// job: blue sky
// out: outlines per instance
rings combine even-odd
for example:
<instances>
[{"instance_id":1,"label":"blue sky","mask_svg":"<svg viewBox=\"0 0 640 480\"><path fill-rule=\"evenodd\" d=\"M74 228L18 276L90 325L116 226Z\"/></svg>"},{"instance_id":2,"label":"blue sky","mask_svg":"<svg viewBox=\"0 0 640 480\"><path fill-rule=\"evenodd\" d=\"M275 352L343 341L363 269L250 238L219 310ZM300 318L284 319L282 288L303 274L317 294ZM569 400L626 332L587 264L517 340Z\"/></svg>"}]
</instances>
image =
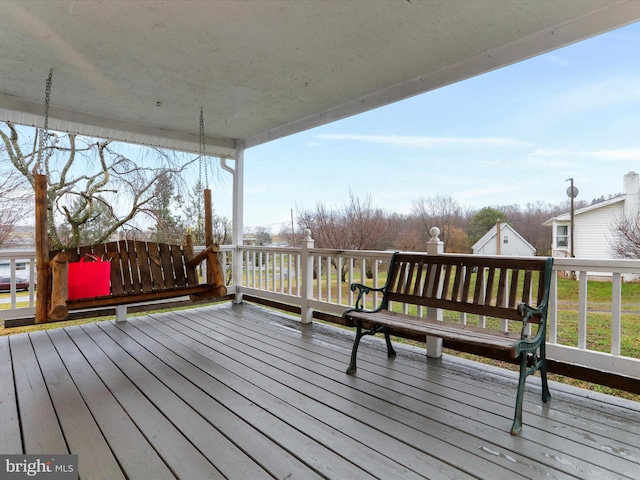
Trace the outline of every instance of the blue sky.
<instances>
[{"instance_id":1,"label":"blue sky","mask_svg":"<svg viewBox=\"0 0 640 480\"><path fill-rule=\"evenodd\" d=\"M318 202L335 209L348 201L350 190L357 197L371 196L374 205L390 212L411 213L414 200L440 195L450 196L464 206L471 208L542 201L556 204L566 200L567 179L573 177L579 190L578 201L621 192L623 174L640 169L640 24L635 24L574 45L376 110L249 149L245 152L245 227L265 226L276 233L282 224L290 224L291 211L314 209ZM216 212L230 217L231 180L224 173L214 196Z\"/></svg>"}]
</instances>

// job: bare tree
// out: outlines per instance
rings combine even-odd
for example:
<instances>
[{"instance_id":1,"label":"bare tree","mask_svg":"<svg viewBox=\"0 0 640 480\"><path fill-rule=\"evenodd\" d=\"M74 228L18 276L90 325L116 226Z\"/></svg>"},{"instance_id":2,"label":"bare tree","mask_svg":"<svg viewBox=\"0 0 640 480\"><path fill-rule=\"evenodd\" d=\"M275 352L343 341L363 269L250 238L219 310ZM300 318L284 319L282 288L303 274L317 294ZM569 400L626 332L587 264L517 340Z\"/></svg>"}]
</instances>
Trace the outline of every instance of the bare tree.
<instances>
[{"instance_id":1,"label":"bare tree","mask_svg":"<svg viewBox=\"0 0 640 480\"><path fill-rule=\"evenodd\" d=\"M391 247L394 242L394 222L380 209L373 207L370 195L362 200L356 197L350 191L350 200L339 210L328 210L324 204L317 204L315 211L298 212L298 223L301 230L308 228L312 231L316 246L320 248L347 250L383 250ZM344 281L348 269L348 265L343 265L341 275ZM334 268L338 268L337 264L333 262Z\"/></svg>"},{"instance_id":2,"label":"bare tree","mask_svg":"<svg viewBox=\"0 0 640 480\"><path fill-rule=\"evenodd\" d=\"M25 180L14 169L3 169L0 173L0 248L11 246L15 245L19 243L15 235L17 226L24 218L28 211L28 205L34 203L33 192L29 187Z\"/></svg>"},{"instance_id":3,"label":"bare tree","mask_svg":"<svg viewBox=\"0 0 640 480\"><path fill-rule=\"evenodd\" d=\"M625 216L614 219L612 231L614 235L610 242L612 251L615 256L619 258L640 259L640 215L634 218Z\"/></svg>"},{"instance_id":4,"label":"bare tree","mask_svg":"<svg viewBox=\"0 0 640 480\"><path fill-rule=\"evenodd\" d=\"M427 198L421 197L417 200L413 202L413 214L420 219L424 229L423 233L428 241L430 237L429 232L432 227L438 227L441 232L440 238L444 242L446 251L449 251L449 244L453 233L453 229L465 229L466 225L465 214L463 207L450 196L437 195ZM459 232L454 235L459 237Z\"/></svg>"},{"instance_id":5,"label":"bare tree","mask_svg":"<svg viewBox=\"0 0 640 480\"><path fill-rule=\"evenodd\" d=\"M152 148L143 149L131 146L127 148L137 154L135 161L114 148L125 150L123 144L116 144L109 140L100 140L68 134L49 133L41 143L38 135L43 135L43 130L36 130L32 143L20 139L23 129L19 131L11 122L0 125L0 137L5 144L7 157L20 174L33 186L35 173L46 174L48 184L47 201L48 233L52 249L77 246L81 240L81 231L99 215L109 217L109 227L104 229L97 242L106 240L120 229L135 229L131 222L139 214L153 215L152 199L156 182L165 175L174 175L177 179L182 171L198 158ZM67 242L63 240L58 230L64 223L70 233Z\"/></svg>"}]
</instances>

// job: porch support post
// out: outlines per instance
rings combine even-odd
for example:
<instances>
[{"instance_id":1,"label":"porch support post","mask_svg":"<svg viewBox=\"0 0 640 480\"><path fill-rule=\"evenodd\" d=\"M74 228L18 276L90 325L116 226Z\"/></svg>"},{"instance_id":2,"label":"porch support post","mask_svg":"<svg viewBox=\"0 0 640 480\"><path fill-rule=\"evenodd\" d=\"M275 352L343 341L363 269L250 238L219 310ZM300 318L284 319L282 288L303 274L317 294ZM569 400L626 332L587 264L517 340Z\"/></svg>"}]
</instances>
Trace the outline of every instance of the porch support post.
<instances>
[{"instance_id":1,"label":"porch support post","mask_svg":"<svg viewBox=\"0 0 640 480\"><path fill-rule=\"evenodd\" d=\"M242 286L242 267L243 265L242 252L240 248L243 244L243 206L244 164L244 156L245 146L244 141L237 140L236 150L235 173L233 179L233 198L232 229L232 241L235 246L232 269L232 282L236 287L236 292L234 302L237 304L242 303L242 293L240 289Z\"/></svg>"},{"instance_id":2,"label":"porch support post","mask_svg":"<svg viewBox=\"0 0 640 480\"><path fill-rule=\"evenodd\" d=\"M37 173L34 177L35 198L36 234L36 247L37 287L35 313L35 323L45 323L48 319L48 299L50 298L51 290L49 271L49 241L47 229L48 225L47 196L47 176Z\"/></svg>"},{"instance_id":3,"label":"porch support post","mask_svg":"<svg viewBox=\"0 0 640 480\"><path fill-rule=\"evenodd\" d=\"M444 253L444 243L439 239L440 229L437 227L432 227L430 230L431 239L427 243L427 254L437 254ZM427 357L438 358L442 356L442 338L427 336L426 341ZM443 314L441 309L431 307L427 307L427 318L429 319L441 321L443 320Z\"/></svg>"},{"instance_id":4,"label":"porch support post","mask_svg":"<svg viewBox=\"0 0 640 480\"><path fill-rule=\"evenodd\" d=\"M308 324L312 322L313 314L313 309L309 305L309 301L313 295L313 258L309 251L314 247L314 241L311 237L311 232L309 229L305 229L301 249L301 279L302 283L301 294L301 322L304 324Z\"/></svg>"}]
</instances>

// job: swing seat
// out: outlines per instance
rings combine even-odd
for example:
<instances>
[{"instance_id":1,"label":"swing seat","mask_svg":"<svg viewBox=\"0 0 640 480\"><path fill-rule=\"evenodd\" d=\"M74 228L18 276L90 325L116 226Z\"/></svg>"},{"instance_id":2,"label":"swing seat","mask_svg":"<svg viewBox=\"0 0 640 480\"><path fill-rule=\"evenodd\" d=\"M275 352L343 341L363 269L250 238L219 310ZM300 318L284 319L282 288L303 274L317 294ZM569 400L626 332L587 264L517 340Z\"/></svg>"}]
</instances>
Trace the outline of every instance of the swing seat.
<instances>
[{"instance_id":1,"label":"swing seat","mask_svg":"<svg viewBox=\"0 0 640 480\"><path fill-rule=\"evenodd\" d=\"M67 319L70 310L85 309L114 306L187 296L193 301L224 297L227 293L218 256L219 250L218 245L211 245L195 256L189 237L185 246L159 243L123 240L79 247L68 250L50 252L51 295L48 304L48 318L51 322ZM77 262L87 255L93 255L110 263L110 294L101 296L72 299L68 298L69 262ZM201 279L198 272L198 267L205 259L207 263L206 278ZM95 281L92 277L80 280L89 283Z\"/></svg>"}]
</instances>

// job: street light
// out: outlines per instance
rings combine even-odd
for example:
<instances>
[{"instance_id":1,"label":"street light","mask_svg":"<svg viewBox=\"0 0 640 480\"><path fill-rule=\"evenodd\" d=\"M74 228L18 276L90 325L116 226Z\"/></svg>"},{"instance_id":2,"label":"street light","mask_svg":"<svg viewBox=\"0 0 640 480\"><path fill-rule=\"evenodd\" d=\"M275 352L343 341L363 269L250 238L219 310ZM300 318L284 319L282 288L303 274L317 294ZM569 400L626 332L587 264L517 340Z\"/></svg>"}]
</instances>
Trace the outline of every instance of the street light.
<instances>
[{"instance_id":1,"label":"street light","mask_svg":"<svg viewBox=\"0 0 640 480\"><path fill-rule=\"evenodd\" d=\"M579 194L577 187L574 186L574 178L570 178L565 181L571 181L570 187L567 188L567 194L570 198L571 205L570 224L570 254L571 258L575 258L574 251L574 198Z\"/></svg>"}]
</instances>

